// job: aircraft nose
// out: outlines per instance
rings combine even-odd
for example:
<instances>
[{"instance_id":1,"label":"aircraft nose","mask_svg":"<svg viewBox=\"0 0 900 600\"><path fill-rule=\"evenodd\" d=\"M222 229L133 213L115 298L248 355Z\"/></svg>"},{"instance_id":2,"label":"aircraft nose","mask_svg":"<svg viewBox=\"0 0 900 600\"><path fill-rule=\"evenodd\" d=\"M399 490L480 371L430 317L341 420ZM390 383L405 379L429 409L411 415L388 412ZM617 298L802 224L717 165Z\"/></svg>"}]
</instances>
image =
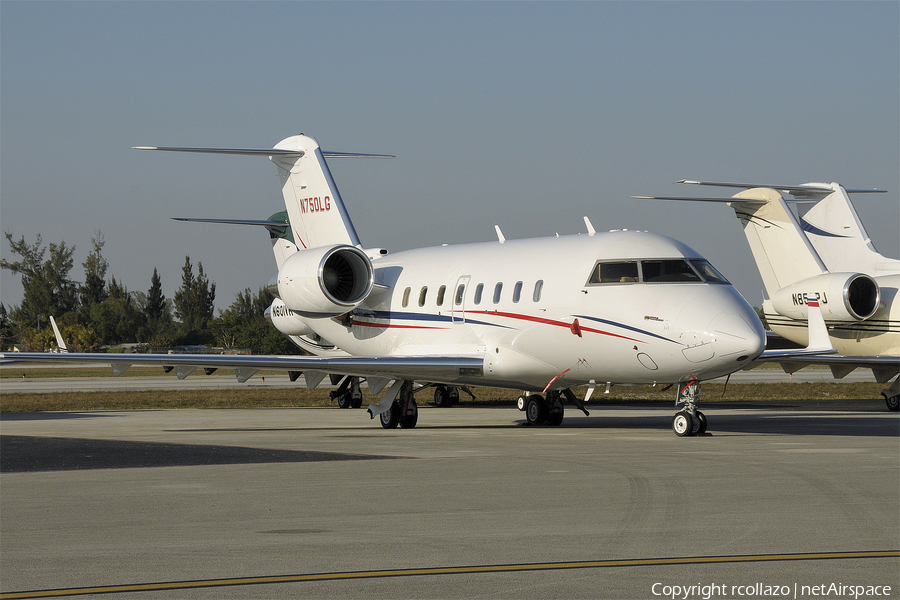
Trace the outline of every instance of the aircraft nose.
<instances>
[{"instance_id":1,"label":"aircraft nose","mask_svg":"<svg viewBox=\"0 0 900 600\"><path fill-rule=\"evenodd\" d=\"M765 333L761 323L755 314L743 314L747 311L725 314L711 324L715 339L713 343L716 355L723 359L733 358L736 369L748 364L757 358L763 351L765 347Z\"/></svg>"}]
</instances>

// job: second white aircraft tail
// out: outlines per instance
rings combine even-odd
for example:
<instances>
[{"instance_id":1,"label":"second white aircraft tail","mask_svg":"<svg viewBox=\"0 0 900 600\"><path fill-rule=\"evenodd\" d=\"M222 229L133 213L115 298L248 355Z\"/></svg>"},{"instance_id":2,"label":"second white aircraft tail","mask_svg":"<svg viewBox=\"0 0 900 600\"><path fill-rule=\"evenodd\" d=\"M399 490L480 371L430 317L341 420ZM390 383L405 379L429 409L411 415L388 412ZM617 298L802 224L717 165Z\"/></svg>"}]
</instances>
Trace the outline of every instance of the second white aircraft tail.
<instances>
[{"instance_id":1,"label":"second white aircraft tail","mask_svg":"<svg viewBox=\"0 0 900 600\"><path fill-rule=\"evenodd\" d=\"M876 250L849 197L847 190L837 183L819 185L831 191L829 193L809 194L813 202L796 201L802 228L824 263L830 271L836 272L843 271L862 272L876 277L900 272L900 261L883 256ZM864 190L853 190L858 193Z\"/></svg>"},{"instance_id":2,"label":"second white aircraft tail","mask_svg":"<svg viewBox=\"0 0 900 600\"><path fill-rule=\"evenodd\" d=\"M753 188L736 194L729 203L742 223L750 247L767 291L770 296L780 289L795 283L821 274L827 271L819 256L803 232L797 219L777 191L769 188Z\"/></svg>"}]
</instances>

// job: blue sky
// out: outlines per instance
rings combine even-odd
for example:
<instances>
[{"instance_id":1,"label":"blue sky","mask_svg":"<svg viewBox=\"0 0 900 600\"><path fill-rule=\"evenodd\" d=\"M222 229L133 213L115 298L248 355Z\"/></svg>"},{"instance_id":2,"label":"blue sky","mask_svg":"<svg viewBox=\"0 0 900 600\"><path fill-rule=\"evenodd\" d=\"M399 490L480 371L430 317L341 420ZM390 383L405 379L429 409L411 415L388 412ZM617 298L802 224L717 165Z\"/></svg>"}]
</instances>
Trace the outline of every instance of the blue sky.
<instances>
[{"instance_id":1,"label":"blue sky","mask_svg":"<svg viewBox=\"0 0 900 600\"><path fill-rule=\"evenodd\" d=\"M428 245L496 239L492 227L499 224L508 239L581 232L586 214L598 229L646 229L678 238L703 254L756 306L762 302L762 286L738 221L728 207L633 200L631 195L698 193L671 183L679 178L792 184L819 180L889 190L887 194L858 196L854 203L877 248L890 257L900 254L900 9L898 2L365 2L5 2L0 3L0 226L32 242L39 232L45 243L62 240L76 246L74 277L81 280L91 237L102 230L110 272L131 290L146 291L155 266L169 298L177 291L185 255L200 263L218 287L217 306L226 308L241 289L262 287L276 272L266 233L254 228L175 222L170 217L264 218L283 209L274 168L265 158L148 153L129 149L137 145L268 147L297 132L315 136L326 150L396 154L394 161L332 160L333 173L364 245L399 250ZM8 306L22 302L19 279L4 271L0 280L0 300ZM5 239L1 255L11 258Z\"/></svg>"}]
</instances>

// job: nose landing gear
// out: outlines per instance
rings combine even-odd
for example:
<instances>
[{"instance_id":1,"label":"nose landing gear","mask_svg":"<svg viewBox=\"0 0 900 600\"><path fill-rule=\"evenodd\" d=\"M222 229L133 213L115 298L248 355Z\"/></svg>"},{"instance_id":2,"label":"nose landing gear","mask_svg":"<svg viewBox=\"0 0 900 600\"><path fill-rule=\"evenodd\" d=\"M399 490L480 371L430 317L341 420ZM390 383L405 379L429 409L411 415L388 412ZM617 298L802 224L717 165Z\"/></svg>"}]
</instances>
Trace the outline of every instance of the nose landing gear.
<instances>
[{"instance_id":1,"label":"nose landing gear","mask_svg":"<svg viewBox=\"0 0 900 600\"><path fill-rule=\"evenodd\" d=\"M700 382L694 380L684 384L680 385L676 402L676 406L682 403L685 407L674 415L672 428L675 434L680 437L691 435L703 435L707 429L707 420L704 414L697 409L695 405L699 402L700 394Z\"/></svg>"}]
</instances>

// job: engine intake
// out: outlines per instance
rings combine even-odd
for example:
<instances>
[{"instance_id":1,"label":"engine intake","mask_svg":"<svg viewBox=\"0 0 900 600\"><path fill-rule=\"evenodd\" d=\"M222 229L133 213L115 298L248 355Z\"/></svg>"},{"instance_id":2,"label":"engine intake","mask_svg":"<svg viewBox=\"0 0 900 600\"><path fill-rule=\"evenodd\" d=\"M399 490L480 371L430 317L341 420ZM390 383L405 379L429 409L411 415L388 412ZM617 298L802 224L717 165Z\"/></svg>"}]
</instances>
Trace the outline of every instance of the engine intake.
<instances>
[{"instance_id":1,"label":"engine intake","mask_svg":"<svg viewBox=\"0 0 900 600\"><path fill-rule=\"evenodd\" d=\"M881 294L879 286L871 276L858 273L831 273L810 278L781 289L771 299L772 307L781 315L796 319L806 319L807 311L807 299L812 293L818 299L823 316L827 320L832 320L848 322L861 321L872 317L880 306Z\"/></svg>"},{"instance_id":2,"label":"engine intake","mask_svg":"<svg viewBox=\"0 0 900 600\"><path fill-rule=\"evenodd\" d=\"M294 253L285 260L279 272L277 282L279 296L287 308L304 317L323 318L338 316L348 312L363 302L372 290L374 279L373 267L367 255L355 246L338 246L308 249Z\"/></svg>"}]
</instances>

